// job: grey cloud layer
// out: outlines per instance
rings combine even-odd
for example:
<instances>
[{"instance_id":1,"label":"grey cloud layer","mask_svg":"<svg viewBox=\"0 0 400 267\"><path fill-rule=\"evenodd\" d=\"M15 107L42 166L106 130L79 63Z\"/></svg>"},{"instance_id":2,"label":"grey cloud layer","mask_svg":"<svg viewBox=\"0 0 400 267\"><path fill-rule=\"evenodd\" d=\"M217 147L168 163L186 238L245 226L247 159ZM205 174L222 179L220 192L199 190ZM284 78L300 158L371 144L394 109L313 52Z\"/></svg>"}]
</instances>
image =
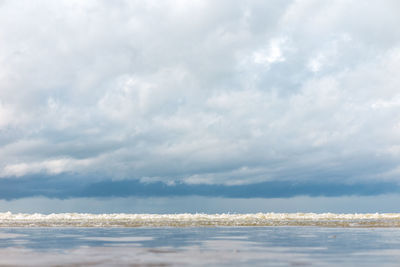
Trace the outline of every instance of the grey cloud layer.
<instances>
[{"instance_id":1,"label":"grey cloud layer","mask_svg":"<svg viewBox=\"0 0 400 267\"><path fill-rule=\"evenodd\" d=\"M362 3L343 1L158 1L34 1L3 1L0 5L0 152L0 177L10 177L37 174L55 175L63 173L108 177L113 179L138 178L144 181L239 184L277 180L325 180L356 181L387 179L397 180L400 169L400 90L400 4L396 1L373 1Z\"/></svg>"}]
</instances>

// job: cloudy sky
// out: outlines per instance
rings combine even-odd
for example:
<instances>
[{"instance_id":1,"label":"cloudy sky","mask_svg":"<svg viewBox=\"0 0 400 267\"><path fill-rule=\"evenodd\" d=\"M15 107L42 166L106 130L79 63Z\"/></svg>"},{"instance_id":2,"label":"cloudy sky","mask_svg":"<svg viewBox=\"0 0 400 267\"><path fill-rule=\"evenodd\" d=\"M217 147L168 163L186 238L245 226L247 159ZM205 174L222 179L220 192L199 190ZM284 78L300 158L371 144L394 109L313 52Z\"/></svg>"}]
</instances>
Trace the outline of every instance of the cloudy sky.
<instances>
[{"instance_id":1,"label":"cloudy sky","mask_svg":"<svg viewBox=\"0 0 400 267\"><path fill-rule=\"evenodd\" d=\"M12 1L2 0L0 4L0 199L9 200L30 197L50 197L59 199L109 197L164 197L189 196L238 198L343 197L394 194L400 193L400 3L396 1L321 1L317 0L291 1L185 1L181 0L161 1Z\"/></svg>"}]
</instances>

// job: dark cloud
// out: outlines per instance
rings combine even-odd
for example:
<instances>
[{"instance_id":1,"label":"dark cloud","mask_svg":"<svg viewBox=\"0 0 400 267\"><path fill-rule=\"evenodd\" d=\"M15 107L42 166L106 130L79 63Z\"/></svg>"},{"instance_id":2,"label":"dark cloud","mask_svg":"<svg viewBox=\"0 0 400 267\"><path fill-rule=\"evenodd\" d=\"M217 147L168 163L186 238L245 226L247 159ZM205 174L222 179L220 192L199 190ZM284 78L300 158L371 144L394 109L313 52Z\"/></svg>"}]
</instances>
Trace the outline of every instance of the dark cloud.
<instances>
[{"instance_id":1,"label":"dark cloud","mask_svg":"<svg viewBox=\"0 0 400 267\"><path fill-rule=\"evenodd\" d=\"M0 199L10 200L15 199L40 196L50 198L64 199L81 197L92 198L129 197L169 197L194 196L217 197L240 198L285 198L299 196L310 196L314 197L319 196L331 197L346 196L373 196L391 193L400 193L400 187L397 183L387 182L351 183L331 182L323 182L274 181L240 185L191 184L177 183L168 185L162 182L158 182L144 183L134 179L115 181L109 179L92 182L87 177L58 175L54 177L27 177L16 179L10 179L8 178L0 180Z\"/></svg>"}]
</instances>

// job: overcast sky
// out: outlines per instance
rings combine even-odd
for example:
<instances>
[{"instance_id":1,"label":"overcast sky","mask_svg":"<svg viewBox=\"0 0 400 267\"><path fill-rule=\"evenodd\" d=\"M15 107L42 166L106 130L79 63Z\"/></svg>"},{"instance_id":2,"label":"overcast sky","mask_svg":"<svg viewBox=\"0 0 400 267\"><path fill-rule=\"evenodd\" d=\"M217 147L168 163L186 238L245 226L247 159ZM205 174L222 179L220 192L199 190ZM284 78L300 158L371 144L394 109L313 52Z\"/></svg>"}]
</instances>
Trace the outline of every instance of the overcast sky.
<instances>
[{"instance_id":1,"label":"overcast sky","mask_svg":"<svg viewBox=\"0 0 400 267\"><path fill-rule=\"evenodd\" d=\"M93 184L112 183L119 185L129 178L129 184L144 183L143 190L153 196L166 185L194 192L205 185L226 196L226 191L241 187L242 197L252 197L252 184L279 186L283 197L297 195L329 195L330 185L343 185L343 195L367 195L374 194L364 188L376 187L379 194L399 184L400 167L400 1L370 1L234 1L230 0L206 1L60 1L2 1L0 5L0 183L16 195L0 195L4 199L22 196L47 195L38 188L66 189L58 197L75 196L87 191L74 191ZM284 186L300 184L298 194L285 193ZM119 196L116 188L111 195ZM253 195L260 198L260 191Z\"/></svg>"}]
</instances>

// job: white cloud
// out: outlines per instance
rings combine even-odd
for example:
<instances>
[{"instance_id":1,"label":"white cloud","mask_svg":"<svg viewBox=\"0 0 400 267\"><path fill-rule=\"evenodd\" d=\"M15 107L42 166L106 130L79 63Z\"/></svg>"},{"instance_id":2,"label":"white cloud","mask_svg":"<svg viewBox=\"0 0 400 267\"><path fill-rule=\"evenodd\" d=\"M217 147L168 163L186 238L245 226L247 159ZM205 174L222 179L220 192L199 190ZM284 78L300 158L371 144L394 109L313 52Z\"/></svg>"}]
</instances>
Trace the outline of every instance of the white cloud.
<instances>
[{"instance_id":1,"label":"white cloud","mask_svg":"<svg viewBox=\"0 0 400 267\"><path fill-rule=\"evenodd\" d=\"M0 102L0 129L8 125L12 124L14 115L11 109L6 107Z\"/></svg>"},{"instance_id":2,"label":"white cloud","mask_svg":"<svg viewBox=\"0 0 400 267\"><path fill-rule=\"evenodd\" d=\"M77 171L81 167L87 166L91 164L93 160L87 159L81 160L77 160L65 158L60 159L55 159L39 162L23 163L11 164L4 166L1 173L1 177L7 177L14 176L18 177L26 175L40 173L44 173L52 175L70 171Z\"/></svg>"},{"instance_id":3,"label":"white cloud","mask_svg":"<svg viewBox=\"0 0 400 267\"><path fill-rule=\"evenodd\" d=\"M255 63L259 64L263 64L266 66L268 66L273 63L286 61L285 60L285 58L283 54L282 48L284 45L286 40L283 38L273 38L269 43L269 45L267 49L265 49L254 52L253 56L254 60Z\"/></svg>"}]
</instances>

